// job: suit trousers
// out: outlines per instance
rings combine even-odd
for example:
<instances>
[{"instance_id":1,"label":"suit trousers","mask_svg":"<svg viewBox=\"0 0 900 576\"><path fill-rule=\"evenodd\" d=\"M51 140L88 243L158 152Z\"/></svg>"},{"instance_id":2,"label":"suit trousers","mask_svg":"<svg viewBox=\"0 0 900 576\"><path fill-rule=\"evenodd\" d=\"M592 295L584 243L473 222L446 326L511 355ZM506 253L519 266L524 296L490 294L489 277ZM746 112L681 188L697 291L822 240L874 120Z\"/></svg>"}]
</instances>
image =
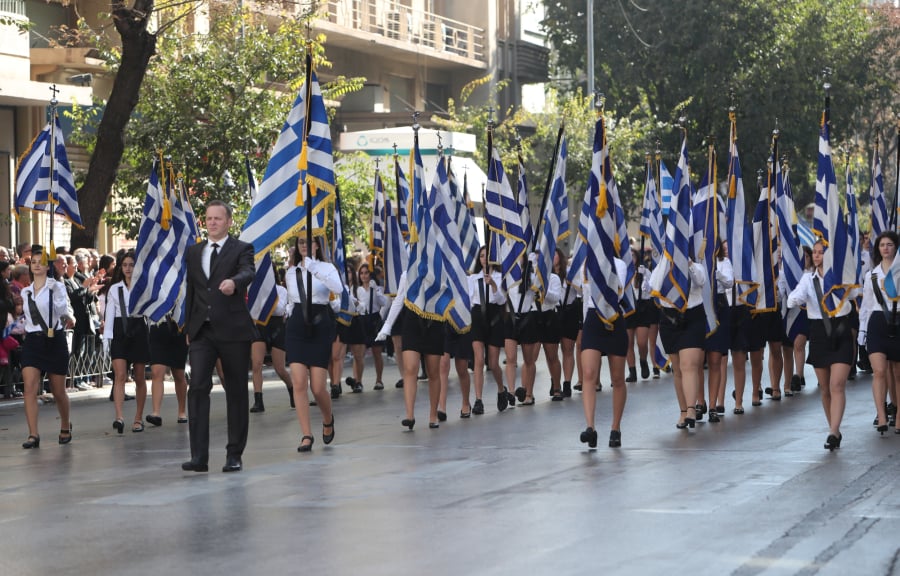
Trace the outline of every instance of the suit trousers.
<instances>
[{"instance_id":1,"label":"suit trousers","mask_svg":"<svg viewBox=\"0 0 900 576\"><path fill-rule=\"evenodd\" d=\"M188 393L188 406L191 459L207 465L209 454L209 429L210 395L212 387L212 377L217 360L221 360L223 372L227 414L228 440L226 448L228 457L240 457L244 450L248 436L249 419L248 376L250 356L250 341L223 341L212 337L209 328L205 325L190 343L189 355L191 370L191 381Z\"/></svg>"}]
</instances>

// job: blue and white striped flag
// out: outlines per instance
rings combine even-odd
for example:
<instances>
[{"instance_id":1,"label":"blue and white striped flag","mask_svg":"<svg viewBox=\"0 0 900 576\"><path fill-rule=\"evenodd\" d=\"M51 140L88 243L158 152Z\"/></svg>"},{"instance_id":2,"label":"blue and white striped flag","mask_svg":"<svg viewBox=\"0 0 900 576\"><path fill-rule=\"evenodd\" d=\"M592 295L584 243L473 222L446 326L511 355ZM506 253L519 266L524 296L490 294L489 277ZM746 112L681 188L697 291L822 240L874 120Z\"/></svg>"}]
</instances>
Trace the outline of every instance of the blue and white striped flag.
<instances>
[{"instance_id":1,"label":"blue and white striped flag","mask_svg":"<svg viewBox=\"0 0 900 576\"><path fill-rule=\"evenodd\" d=\"M751 307L755 306L757 283L753 281L751 246L752 242L751 229L747 225L745 198L741 167L737 143L736 121L734 112L730 112L730 133L727 204L726 209L728 252L733 266L735 287L734 291L735 297L734 304L742 303Z\"/></svg>"},{"instance_id":2,"label":"blue and white striped flag","mask_svg":"<svg viewBox=\"0 0 900 576\"><path fill-rule=\"evenodd\" d=\"M332 243L332 261L340 274L342 285L342 291L340 295L340 306L335 318L338 322L346 326L351 324L353 316L357 315L356 310L352 303L349 288L346 284L346 258L340 197L336 192L333 208Z\"/></svg>"},{"instance_id":3,"label":"blue and white striped flag","mask_svg":"<svg viewBox=\"0 0 900 576\"><path fill-rule=\"evenodd\" d=\"M256 259L256 271L254 279L248 289L248 307L252 317L257 325L267 325L277 306L278 298L274 268L270 253L266 252L261 259ZM245 158L245 165L251 202L256 200L258 193L255 173L250 162L249 158Z\"/></svg>"},{"instance_id":4,"label":"blue and white striped flag","mask_svg":"<svg viewBox=\"0 0 900 576\"><path fill-rule=\"evenodd\" d=\"M553 263L557 244L569 236L568 211L568 198L565 181L567 156L567 140L561 126L559 137L559 152L557 156L553 179L546 206L541 222L542 229L538 248L537 273L541 300L545 296L553 269Z\"/></svg>"},{"instance_id":5,"label":"blue and white striped flag","mask_svg":"<svg viewBox=\"0 0 900 576\"><path fill-rule=\"evenodd\" d=\"M640 225L640 235L649 240L651 251L651 269L656 266L663 252L662 237L663 239L662 217L659 194L656 182L652 160L648 155L646 169L644 197L642 207Z\"/></svg>"},{"instance_id":6,"label":"blue and white striped flag","mask_svg":"<svg viewBox=\"0 0 900 576\"><path fill-rule=\"evenodd\" d=\"M716 252L721 228L720 221L720 209L718 195L716 190L718 183L717 179L716 156L714 149L710 147L708 153L708 169L704 175L695 198L695 203L692 209L694 236L695 261L703 264L706 272L706 281L702 289L704 310L706 319L706 333L707 337L713 334L719 327L715 309L715 295L713 291L715 284Z\"/></svg>"},{"instance_id":7,"label":"blue and white striped flag","mask_svg":"<svg viewBox=\"0 0 900 576\"><path fill-rule=\"evenodd\" d=\"M159 322L175 309L177 299L185 281L185 254L188 242L189 232L183 210L180 205L173 170L162 167L158 161L154 160L135 251L135 263L128 307L136 315L144 315L153 322ZM164 176L164 184L160 185L159 174Z\"/></svg>"},{"instance_id":8,"label":"blue and white striped flag","mask_svg":"<svg viewBox=\"0 0 900 576\"><path fill-rule=\"evenodd\" d=\"M313 230L324 234L327 203L333 198L334 186L333 158L331 152L330 130L327 121L327 114L316 74L308 63L309 79L301 88L275 145L255 201L246 220L240 239L253 244L255 253L258 259L301 230L305 230L307 223L306 195L310 193L312 202ZM311 95L307 102L307 84ZM305 132L309 116L309 133Z\"/></svg>"},{"instance_id":9,"label":"blue and white striped flag","mask_svg":"<svg viewBox=\"0 0 900 576\"><path fill-rule=\"evenodd\" d=\"M607 325L612 325L621 315L620 301L624 288L620 283L614 259L619 255L619 242L614 203L610 191L616 187L607 145L605 121L602 116L596 121L593 145L592 165L587 189L579 221L579 235L585 255L584 264L584 287L583 298L590 299L600 320Z\"/></svg>"},{"instance_id":10,"label":"blue and white striped flag","mask_svg":"<svg viewBox=\"0 0 900 576\"><path fill-rule=\"evenodd\" d=\"M663 160L659 160L659 184L661 192L661 208L663 217L667 217L669 213L672 200L673 192L675 185L675 181L672 175L666 166Z\"/></svg>"},{"instance_id":11,"label":"blue and white striped flag","mask_svg":"<svg viewBox=\"0 0 900 576\"><path fill-rule=\"evenodd\" d=\"M83 227L76 195L74 180L67 157L64 139L58 116L54 114L52 130L50 123L38 134L27 151L22 156L16 171L16 187L15 206L16 216L20 215L22 210L51 212L62 216L71 223L79 228ZM51 167L51 131L53 140L53 162Z\"/></svg>"},{"instance_id":12,"label":"blue and white striped flag","mask_svg":"<svg viewBox=\"0 0 900 576\"><path fill-rule=\"evenodd\" d=\"M480 244L474 220L466 201L465 194L460 189L455 175L450 168L452 158L448 156L447 160L450 197L454 206L453 217L458 227L460 238L460 243L463 259L464 270L472 270L477 259L480 248Z\"/></svg>"},{"instance_id":13,"label":"blue and white striped flag","mask_svg":"<svg viewBox=\"0 0 900 576\"><path fill-rule=\"evenodd\" d=\"M804 258L798 235L798 224L789 176L789 170L786 164L780 175L776 174L776 213L778 217L781 252L781 271L789 292L796 288L804 271ZM799 334L800 326L796 323L800 313L800 308L788 308L785 304L781 309L784 322L785 333L791 341Z\"/></svg>"},{"instance_id":14,"label":"blue and white striped flag","mask_svg":"<svg viewBox=\"0 0 900 576\"><path fill-rule=\"evenodd\" d=\"M436 168L434 181L423 206L414 206L416 235L411 234L409 267L407 273L408 287L405 302L406 307L420 317L448 322L459 333L468 331L471 321L466 271L462 268L462 253L459 244L459 231L453 218L454 208L450 201L449 180L442 156ZM419 157L418 138L416 134L414 149L415 156Z\"/></svg>"},{"instance_id":15,"label":"blue and white striped flag","mask_svg":"<svg viewBox=\"0 0 900 576\"><path fill-rule=\"evenodd\" d=\"M856 271L855 256L851 250L846 222L840 205L830 143L830 99L827 95L820 129L814 219L814 231L824 243L826 247L823 264L824 274L822 307L829 316L835 316L849 298L852 288L857 286L854 278ZM889 291L887 277L885 287Z\"/></svg>"},{"instance_id":16,"label":"blue and white striped flag","mask_svg":"<svg viewBox=\"0 0 900 576\"><path fill-rule=\"evenodd\" d=\"M775 181L770 174L765 185L761 186L759 197L753 218L753 276L758 282L754 312L757 313L775 311L777 307L777 263L776 258L778 237L775 210ZM778 163L770 155L770 163Z\"/></svg>"},{"instance_id":17,"label":"blue and white striped flag","mask_svg":"<svg viewBox=\"0 0 900 576\"><path fill-rule=\"evenodd\" d=\"M884 180L880 161L877 138L872 164L871 184L869 190L871 210L871 229L873 239L889 228L889 223L888 212L885 195Z\"/></svg>"},{"instance_id":18,"label":"blue and white striped flag","mask_svg":"<svg viewBox=\"0 0 900 576\"><path fill-rule=\"evenodd\" d=\"M275 311L278 301L275 272L270 253L265 253L261 259L256 262L256 274L248 289L248 306L251 316L257 325L267 325Z\"/></svg>"},{"instance_id":19,"label":"blue and white striped flag","mask_svg":"<svg viewBox=\"0 0 900 576\"><path fill-rule=\"evenodd\" d=\"M652 291L652 296L666 302L683 313L687 308L690 285L689 267L690 263L690 240L692 233L691 198L690 172L687 149L687 139L685 134L682 145L676 174L670 209L666 226L666 235L663 258L659 265L665 266L667 271L660 289Z\"/></svg>"},{"instance_id":20,"label":"blue and white striped flag","mask_svg":"<svg viewBox=\"0 0 900 576\"><path fill-rule=\"evenodd\" d=\"M385 284L384 289L385 296L396 296L401 275L408 268L408 254L406 244L402 238L398 219L394 213L392 205L387 205L386 212L385 248L383 255Z\"/></svg>"},{"instance_id":21,"label":"blue and white striped flag","mask_svg":"<svg viewBox=\"0 0 900 576\"><path fill-rule=\"evenodd\" d=\"M854 284L860 284L862 263L860 242L859 241L859 227L857 201L852 180L852 175L848 164L846 171L846 197L847 223L849 248L855 262L855 269Z\"/></svg>"},{"instance_id":22,"label":"blue and white striped flag","mask_svg":"<svg viewBox=\"0 0 900 576\"><path fill-rule=\"evenodd\" d=\"M373 213L371 225L371 231L369 239L369 248L372 253L379 255L383 254L386 216L386 199L382 182L379 170L376 168L374 180L374 186Z\"/></svg>"},{"instance_id":23,"label":"blue and white striped flag","mask_svg":"<svg viewBox=\"0 0 900 576\"><path fill-rule=\"evenodd\" d=\"M409 183L406 176L403 172L399 162L399 156L395 154L394 157L395 179L395 184L397 192L399 207L399 211L395 215L398 219L399 224L403 239L407 241L409 234L409 220L407 212L410 192Z\"/></svg>"},{"instance_id":24,"label":"blue and white striped flag","mask_svg":"<svg viewBox=\"0 0 900 576\"><path fill-rule=\"evenodd\" d=\"M488 168L488 179L485 192L485 222L491 233L491 262L500 264L503 279L508 288L521 281L521 261L527 247L526 232L523 228L523 220L518 199L514 194L502 164L498 150L494 146Z\"/></svg>"},{"instance_id":25,"label":"blue and white striped flag","mask_svg":"<svg viewBox=\"0 0 900 576\"><path fill-rule=\"evenodd\" d=\"M815 235L810 227L803 221L798 219L797 224L797 229L799 241L801 246L812 248L815 243L816 239Z\"/></svg>"}]
</instances>

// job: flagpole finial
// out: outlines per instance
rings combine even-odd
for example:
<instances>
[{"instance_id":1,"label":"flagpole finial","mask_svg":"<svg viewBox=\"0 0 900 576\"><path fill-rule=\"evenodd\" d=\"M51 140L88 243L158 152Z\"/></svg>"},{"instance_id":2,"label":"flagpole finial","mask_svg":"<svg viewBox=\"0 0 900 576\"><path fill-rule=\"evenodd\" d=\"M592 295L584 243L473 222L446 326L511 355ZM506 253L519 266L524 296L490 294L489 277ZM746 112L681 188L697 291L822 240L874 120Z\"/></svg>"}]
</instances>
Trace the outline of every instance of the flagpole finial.
<instances>
[{"instance_id":1,"label":"flagpole finial","mask_svg":"<svg viewBox=\"0 0 900 576\"><path fill-rule=\"evenodd\" d=\"M437 132L436 135L438 140L438 144L437 147L439 155L443 155L443 150L442 137L440 132Z\"/></svg>"},{"instance_id":2,"label":"flagpole finial","mask_svg":"<svg viewBox=\"0 0 900 576\"><path fill-rule=\"evenodd\" d=\"M780 131L778 127L778 118L776 115L775 120L775 126L772 133L774 138L778 138L780 134Z\"/></svg>"},{"instance_id":3,"label":"flagpole finial","mask_svg":"<svg viewBox=\"0 0 900 576\"><path fill-rule=\"evenodd\" d=\"M375 171L378 172L380 168L380 166L381 158L378 156L376 156L374 160L375 164Z\"/></svg>"},{"instance_id":4,"label":"flagpole finial","mask_svg":"<svg viewBox=\"0 0 900 576\"><path fill-rule=\"evenodd\" d=\"M517 152L521 152L522 150L522 138L518 128L517 126L515 129L515 137L514 139L516 143L516 148Z\"/></svg>"},{"instance_id":5,"label":"flagpole finial","mask_svg":"<svg viewBox=\"0 0 900 576\"><path fill-rule=\"evenodd\" d=\"M393 152L395 157L398 156L398 145L395 143L392 144Z\"/></svg>"},{"instance_id":6,"label":"flagpole finial","mask_svg":"<svg viewBox=\"0 0 900 576\"><path fill-rule=\"evenodd\" d=\"M824 67L822 71L823 78L824 82L823 87L827 97L831 88L831 84L828 80L833 73L833 69L830 67Z\"/></svg>"},{"instance_id":7,"label":"flagpole finial","mask_svg":"<svg viewBox=\"0 0 900 576\"><path fill-rule=\"evenodd\" d=\"M488 106L488 118L487 125L488 131L492 131L494 127L495 123L494 116L495 108L492 106Z\"/></svg>"},{"instance_id":8,"label":"flagpole finial","mask_svg":"<svg viewBox=\"0 0 900 576\"><path fill-rule=\"evenodd\" d=\"M412 114L413 121L413 125L412 126L413 130L417 132L420 128L418 121L419 115L420 117L421 112L417 110L414 110Z\"/></svg>"},{"instance_id":9,"label":"flagpole finial","mask_svg":"<svg viewBox=\"0 0 900 576\"><path fill-rule=\"evenodd\" d=\"M600 113L604 110L606 98L604 92L596 91L594 95L594 106L597 112Z\"/></svg>"},{"instance_id":10,"label":"flagpole finial","mask_svg":"<svg viewBox=\"0 0 900 576\"><path fill-rule=\"evenodd\" d=\"M730 102L728 110L732 113L736 111L736 94L733 86L729 88L729 102Z\"/></svg>"},{"instance_id":11,"label":"flagpole finial","mask_svg":"<svg viewBox=\"0 0 900 576\"><path fill-rule=\"evenodd\" d=\"M60 90L55 83L48 88L52 92L52 96L50 102L51 106L55 107L58 103L57 94Z\"/></svg>"},{"instance_id":12,"label":"flagpole finial","mask_svg":"<svg viewBox=\"0 0 900 576\"><path fill-rule=\"evenodd\" d=\"M764 173L763 169L758 169L757 172L757 185L759 189L762 189L763 183L763 173Z\"/></svg>"}]
</instances>

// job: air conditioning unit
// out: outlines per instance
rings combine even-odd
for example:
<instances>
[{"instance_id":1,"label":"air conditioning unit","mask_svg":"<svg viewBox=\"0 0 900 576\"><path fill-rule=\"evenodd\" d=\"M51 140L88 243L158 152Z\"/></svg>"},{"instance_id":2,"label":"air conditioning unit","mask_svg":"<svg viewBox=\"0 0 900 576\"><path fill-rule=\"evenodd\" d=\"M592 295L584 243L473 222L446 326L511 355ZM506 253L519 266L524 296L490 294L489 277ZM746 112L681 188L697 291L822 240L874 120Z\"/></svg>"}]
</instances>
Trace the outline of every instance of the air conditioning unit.
<instances>
[{"instance_id":1,"label":"air conditioning unit","mask_svg":"<svg viewBox=\"0 0 900 576\"><path fill-rule=\"evenodd\" d=\"M392 39L399 40L401 36L400 30L401 22L401 14L398 12L388 12L385 14L386 26L385 24L386 37Z\"/></svg>"}]
</instances>

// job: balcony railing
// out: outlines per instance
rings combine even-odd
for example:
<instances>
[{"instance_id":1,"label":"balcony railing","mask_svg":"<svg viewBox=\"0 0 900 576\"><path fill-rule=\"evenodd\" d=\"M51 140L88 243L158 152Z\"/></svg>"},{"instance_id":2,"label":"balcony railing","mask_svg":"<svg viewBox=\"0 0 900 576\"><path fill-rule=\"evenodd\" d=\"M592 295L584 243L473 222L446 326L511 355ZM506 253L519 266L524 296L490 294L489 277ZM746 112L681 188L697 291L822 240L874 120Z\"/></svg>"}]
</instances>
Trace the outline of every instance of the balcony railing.
<instances>
[{"instance_id":1,"label":"balcony railing","mask_svg":"<svg viewBox=\"0 0 900 576\"><path fill-rule=\"evenodd\" d=\"M395 41L404 42L433 50L440 53L451 54L485 63L485 37L483 29L433 13L396 5L394 10L376 10L376 0L328 0L322 8L323 15L330 23L353 30L380 36Z\"/></svg>"},{"instance_id":2,"label":"balcony railing","mask_svg":"<svg viewBox=\"0 0 900 576\"><path fill-rule=\"evenodd\" d=\"M25 0L0 0L0 13L21 16L26 16Z\"/></svg>"}]
</instances>

